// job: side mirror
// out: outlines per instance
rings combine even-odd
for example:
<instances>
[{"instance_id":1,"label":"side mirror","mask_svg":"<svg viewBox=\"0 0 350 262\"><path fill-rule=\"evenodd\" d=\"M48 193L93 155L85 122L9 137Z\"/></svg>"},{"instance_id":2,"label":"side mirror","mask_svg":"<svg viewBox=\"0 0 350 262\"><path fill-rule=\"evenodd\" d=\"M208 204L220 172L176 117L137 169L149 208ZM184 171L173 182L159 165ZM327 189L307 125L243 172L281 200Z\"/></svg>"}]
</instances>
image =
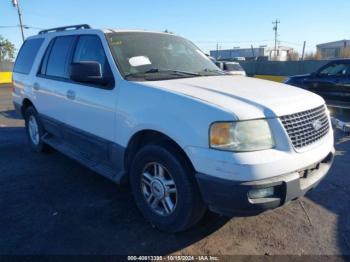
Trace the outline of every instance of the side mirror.
<instances>
[{"instance_id":1,"label":"side mirror","mask_svg":"<svg viewBox=\"0 0 350 262\"><path fill-rule=\"evenodd\" d=\"M103 78L102 67L100 63L93 61L82 61L84 62L73 63L71 64L70 69L70 76L71 80L78 82L97 84L106 84L106 82Z\"/></svg>"}]
</instances>

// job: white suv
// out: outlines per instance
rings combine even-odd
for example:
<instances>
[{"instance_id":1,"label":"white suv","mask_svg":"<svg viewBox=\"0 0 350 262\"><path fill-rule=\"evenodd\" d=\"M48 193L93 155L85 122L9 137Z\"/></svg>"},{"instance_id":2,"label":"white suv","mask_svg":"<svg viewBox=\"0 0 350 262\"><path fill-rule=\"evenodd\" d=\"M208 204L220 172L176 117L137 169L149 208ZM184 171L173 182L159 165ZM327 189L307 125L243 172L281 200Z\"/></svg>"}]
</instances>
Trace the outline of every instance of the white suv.
<instances>
[{"instance_id":1,"label":"white suv","mask_svg":"<svg viewBox=\"0 0 350 262\"><path fill-rule=\"evenodd\" d=\"M42 152L49 146L56 149L116 183L129 180L137 206L145 217L154 225L162 230L175 232L187 229L199 221L206 209L225 215L245 213L258 213L265 210L276 208L303 195L317 185L330 169L334 153L334 140L329 116L323 99L317 95L291 86L250 78L230 76L221 71L204 53L188 40L172 34L138 31L106 30L93 30L87 24L46 30L27 39L20 50L15 64L13 78L13 101L16 108L24 117L30 145L35 151Z\"/></svg>"}]
</instances>

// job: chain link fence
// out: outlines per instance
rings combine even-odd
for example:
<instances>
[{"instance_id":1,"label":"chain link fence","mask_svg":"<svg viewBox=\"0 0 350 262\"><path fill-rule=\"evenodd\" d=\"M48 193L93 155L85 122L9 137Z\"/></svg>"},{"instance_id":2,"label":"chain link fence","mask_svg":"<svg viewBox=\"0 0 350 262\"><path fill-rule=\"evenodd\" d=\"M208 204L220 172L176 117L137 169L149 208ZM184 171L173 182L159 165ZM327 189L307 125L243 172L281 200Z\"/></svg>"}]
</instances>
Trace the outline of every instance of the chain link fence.
<instances>
[{"instance_id":1,"label":"chain link fence","mask_svg":"<svg viewBox=\"0 0 350 262\"><path fill-rule=\"evenodd\" d=\"M0 62L0 72L12 72L14 64L14 62L4 61L5 62Z\"/></svg>"}]
</instances>

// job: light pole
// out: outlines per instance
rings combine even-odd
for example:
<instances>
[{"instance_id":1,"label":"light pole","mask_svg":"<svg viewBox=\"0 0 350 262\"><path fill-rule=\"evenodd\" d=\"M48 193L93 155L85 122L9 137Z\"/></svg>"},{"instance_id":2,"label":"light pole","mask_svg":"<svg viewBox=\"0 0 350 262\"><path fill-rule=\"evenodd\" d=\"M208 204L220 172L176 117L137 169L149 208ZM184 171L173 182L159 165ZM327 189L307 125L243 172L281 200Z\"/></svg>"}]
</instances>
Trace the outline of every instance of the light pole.
<instances>
[{"instance_id":1,"label":"light pole","mask_svg":"<svg viewBox=\"0 0 350 262\"><path fill-rule=\"evenodd\" d=\"M19 4L19 0L12 0L12 5L17 9L19 20L21 32L23 43L25 39L24 34L24 27L22 21L22 15L21 10Z\"/></svg>"}]
</instances>

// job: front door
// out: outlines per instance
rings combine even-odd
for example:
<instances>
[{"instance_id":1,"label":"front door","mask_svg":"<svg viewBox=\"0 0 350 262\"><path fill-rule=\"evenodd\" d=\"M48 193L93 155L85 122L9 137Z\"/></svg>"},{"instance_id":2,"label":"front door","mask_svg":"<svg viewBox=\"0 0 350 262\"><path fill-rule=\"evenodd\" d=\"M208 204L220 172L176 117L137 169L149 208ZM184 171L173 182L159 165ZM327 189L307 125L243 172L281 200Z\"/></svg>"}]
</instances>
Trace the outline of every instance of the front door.
<instances>
[{"instance_id":1,"label":"front door","mask_svg":"<svg viewBox=\"0 0 350 262\"><path fill-rule=\"evenodd\" d=\"M324 98L328 103L333 103L336 101L342 101L344 98L344 94L347 81L348 78L349 64L344 62L334 62L320 69L319 72L309 79L305 81L305 85L307 86L309 90L318 94Z\"/></svg>"},{"instance_id":2,"label":"front door","mask_svg":"<svg viewBox=\"0 0 350 262\"><path fill-rule=\"evenodd\" d=\"M95 85L83 83L78 83L71 81L67 83L66 104L67 108L65 110L69 112L65 117L65 122L69 127L67 139L72 143L74 143L77 148L94 157L105 159L108 157L109 147L110 143L114 141L116 102L117 98L116 91L114 87L114 80L109 63L107 59L101 39L96 35L80 35L78 39L72 59L73 63L88 61L93 61L98 62L101 66L103 77L109 79L108 84L102 85Z\"/></svg>"}]
</instances>

